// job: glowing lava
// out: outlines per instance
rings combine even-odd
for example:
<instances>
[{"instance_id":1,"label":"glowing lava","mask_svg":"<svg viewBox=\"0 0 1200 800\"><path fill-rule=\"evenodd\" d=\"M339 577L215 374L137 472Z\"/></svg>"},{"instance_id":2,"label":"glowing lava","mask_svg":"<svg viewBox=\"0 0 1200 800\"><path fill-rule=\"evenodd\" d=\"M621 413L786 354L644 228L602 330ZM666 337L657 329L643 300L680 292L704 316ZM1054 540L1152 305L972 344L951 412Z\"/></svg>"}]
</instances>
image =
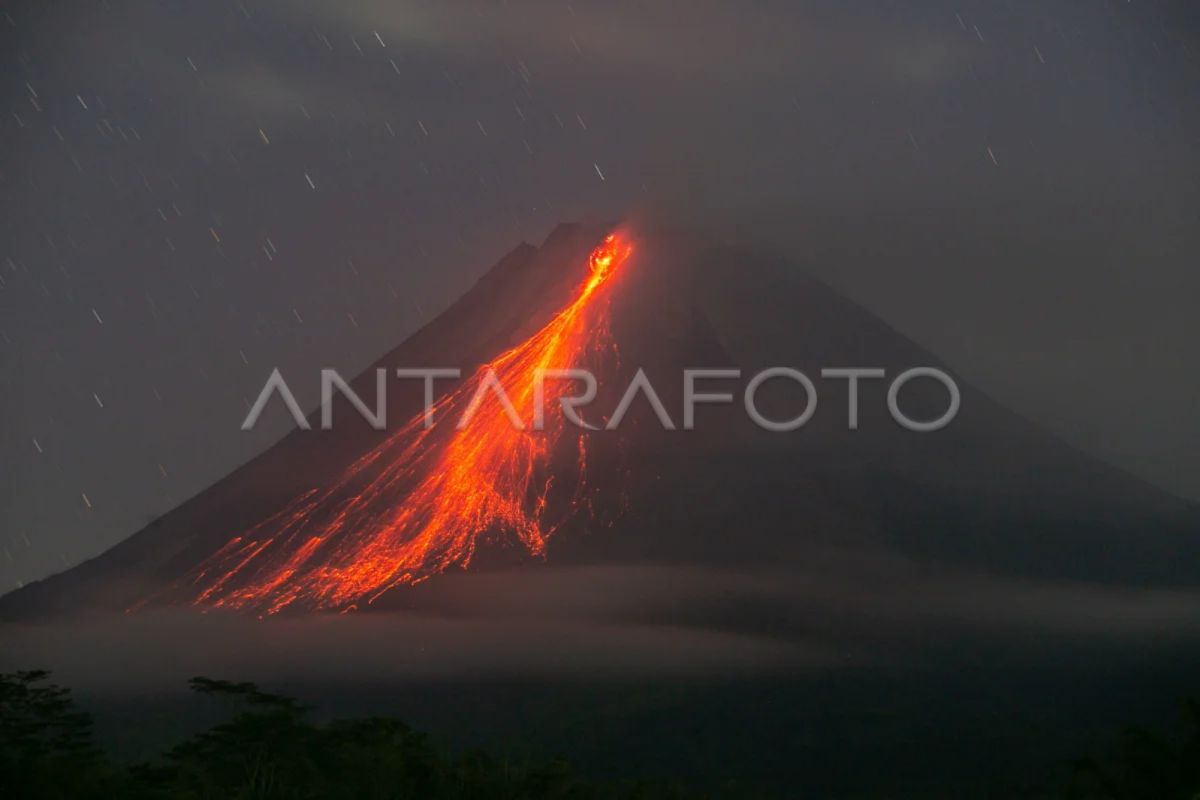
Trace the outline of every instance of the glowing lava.
<instances>
[{"instance_id":1,"label":"glowing lava","mask_svg":"<svg viewBox=\"0 0 1200 800\"><path fill-rule=\"evenodd\" d=\"M317 609L350 609L396 586L415 583L454 566L467 567L483 536L511 535L529 554L542 555L554 528L543 519L552 479L547 466L566 426L560 414L548 413L542 430L514 427L496 394L483 391L465 424L459 422L484 378L492 370L515 407L525 413L533 408L538 371L571 369L609 342L602 288L631 255L631 244L613 233L590 254L590 271L567 306L526 340L496 357L433 406L438 423L427 429L423 412L346 469L328 489L310 491L244 535L234 537L188 577L188 595L195 605L259 609L272 614L294 604ZM551 409L572 388L564 381L545 381L545 401ZM585 462L582 436L573 479L581 487Z\"/></svg>"}]
</instances>

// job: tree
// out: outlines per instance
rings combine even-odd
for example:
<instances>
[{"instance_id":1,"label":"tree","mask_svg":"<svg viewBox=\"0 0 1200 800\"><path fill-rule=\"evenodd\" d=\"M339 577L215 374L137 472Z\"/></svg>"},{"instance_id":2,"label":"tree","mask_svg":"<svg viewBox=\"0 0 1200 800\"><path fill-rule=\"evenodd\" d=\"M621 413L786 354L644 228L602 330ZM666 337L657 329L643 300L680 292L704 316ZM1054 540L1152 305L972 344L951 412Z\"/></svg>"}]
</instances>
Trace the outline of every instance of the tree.
<instances>
[{"instance_id":1,"label":"tree","mask_svg":"<svg viewBox=\"0 0 1200 800\"><path fill-rule=\"evenodd\" d=\"M76 798L107 795L111 791L118 778L92 741L92 718L75 707L68 689L48 682L48 671L35 670L0 674L0 786L8 797L33 798Z\"/></svg>"}]
</instances>

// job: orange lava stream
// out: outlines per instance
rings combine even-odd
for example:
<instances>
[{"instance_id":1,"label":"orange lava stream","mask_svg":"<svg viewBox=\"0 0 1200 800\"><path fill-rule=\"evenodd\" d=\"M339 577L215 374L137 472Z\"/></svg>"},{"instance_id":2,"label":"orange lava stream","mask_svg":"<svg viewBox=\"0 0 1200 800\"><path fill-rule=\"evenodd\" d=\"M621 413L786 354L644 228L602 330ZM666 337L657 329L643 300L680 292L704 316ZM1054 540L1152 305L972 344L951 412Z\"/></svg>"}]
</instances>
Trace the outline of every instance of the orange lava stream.
<instances>
[{"instance_id":1,"label":"orange lava stream","mask_svg":"<svg viewBox=\"0 0 1200 800\"><path fill-rule=\"evenodd\" d=\"M415 583L454 566L467 567L482 536L511 534L529 554L542 555L553 529L542 519L551 482L546 466L566 427L557 403L573 388L568 381L547 379L543 385L547 411L543 431L529 427L538 372L578 367L584 356L605 346L609 339L599 291L630 256L633 247L621 237L612 233L590 254L590 270L569 304L527 340L495 357L433 406L437 424L427 429L423 412L354 463L326 490L311 490L243 536L234 537L188 577L193 605L259 609L270 615L292 605L318 609L350 609L396 586ZM492 370L526 426L514 427L496 393L476 391ZM581 438L576 480L582 483L585 460ZM474 398L477 405L464 425L460 420ZM456 426L446 436L444 426Z\"/></svg>"}]
</instances>

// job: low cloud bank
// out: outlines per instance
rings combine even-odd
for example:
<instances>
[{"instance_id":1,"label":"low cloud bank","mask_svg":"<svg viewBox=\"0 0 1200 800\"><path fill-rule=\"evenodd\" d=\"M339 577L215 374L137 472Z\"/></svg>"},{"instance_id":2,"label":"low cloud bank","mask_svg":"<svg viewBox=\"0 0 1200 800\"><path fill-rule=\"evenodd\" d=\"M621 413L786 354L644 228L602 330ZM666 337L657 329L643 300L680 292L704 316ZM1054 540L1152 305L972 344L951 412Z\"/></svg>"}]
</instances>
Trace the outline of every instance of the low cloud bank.
<instances>
[{"instance_id":1,"label":"low cloud bank","mask_svg":"<svg viewBox=\"0 0 1200 800\"><path fill-rule=\"evenodd\" d=\"M259 619L182 609L0 628L0 669L50 667L61 681L84 689L173 688L195 674L255 680L416 681L524 677L538 679L618 680L662 677L732 679L811 674L831 670L920 660L931 644L961 636L988 639L1011 648L1087 642L1118 646L1200 641L1200 590L1152 590L1008 579L934 567L881 554L814 553L808 569L787 573L652 566L538 567L450 576L397 596L395 608L351 615Z\"/></svg>"}]
</instances>

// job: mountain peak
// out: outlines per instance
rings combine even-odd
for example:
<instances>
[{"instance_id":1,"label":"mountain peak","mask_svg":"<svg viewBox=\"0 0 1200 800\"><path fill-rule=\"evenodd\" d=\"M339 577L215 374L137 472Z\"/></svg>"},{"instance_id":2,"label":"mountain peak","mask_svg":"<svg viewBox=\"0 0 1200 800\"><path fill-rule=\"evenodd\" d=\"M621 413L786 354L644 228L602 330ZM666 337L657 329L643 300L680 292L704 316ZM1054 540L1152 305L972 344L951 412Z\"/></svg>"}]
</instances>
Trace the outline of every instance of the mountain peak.
<instances>
[{"instance_id":1,"label":"mountain peak","mask_svg":"<svg viewBox=\"0 0 1200 800\"><path fill-rule=\"evenodd\" d=\"M548 439L478 427L458 436L446 426L424 433L419 382L387 393L388 431L373 430L344 401L334 405L334 430L299 430L111 550L74 568L0 599L0 613L10 618L183 602L271 610L296 606L345 610L449 570L531 556L569 563L646 560L698 563L802 563L816 545L879 549L942 563L970 564L1015 574L1116 581L1189 581L1195 578L1195 510L1077 452L964 385L961 412L950 427L928 436L898 428L886 413L884 381L862 383L859 429L848 430L846 383L821 381L824 367L875 367L892 377L907 368L946 365L864 310L789 264L689 234L660 230L623 231L634 253L602 287L590 287L589 256L611 230L562 223L537 248L522 242L444 312L350 383L361 398L374 398L376 368L462 368L464 382L440 387L442 410L461 412L482 367L498 367L521 396L531 365L600 369L599 414L605 415L639 369L651 377L671 415L679 414L683 368L759 369L786 365L820 381L820 401L812 420L798 431L770 434L751 426L733 407L700 409L698 430L662 430L642 403L619 431ZM926 401L920 390L905 395L916 408ZM479 480L468 493L452 481Z\"/></svg>"}]
</instances>

